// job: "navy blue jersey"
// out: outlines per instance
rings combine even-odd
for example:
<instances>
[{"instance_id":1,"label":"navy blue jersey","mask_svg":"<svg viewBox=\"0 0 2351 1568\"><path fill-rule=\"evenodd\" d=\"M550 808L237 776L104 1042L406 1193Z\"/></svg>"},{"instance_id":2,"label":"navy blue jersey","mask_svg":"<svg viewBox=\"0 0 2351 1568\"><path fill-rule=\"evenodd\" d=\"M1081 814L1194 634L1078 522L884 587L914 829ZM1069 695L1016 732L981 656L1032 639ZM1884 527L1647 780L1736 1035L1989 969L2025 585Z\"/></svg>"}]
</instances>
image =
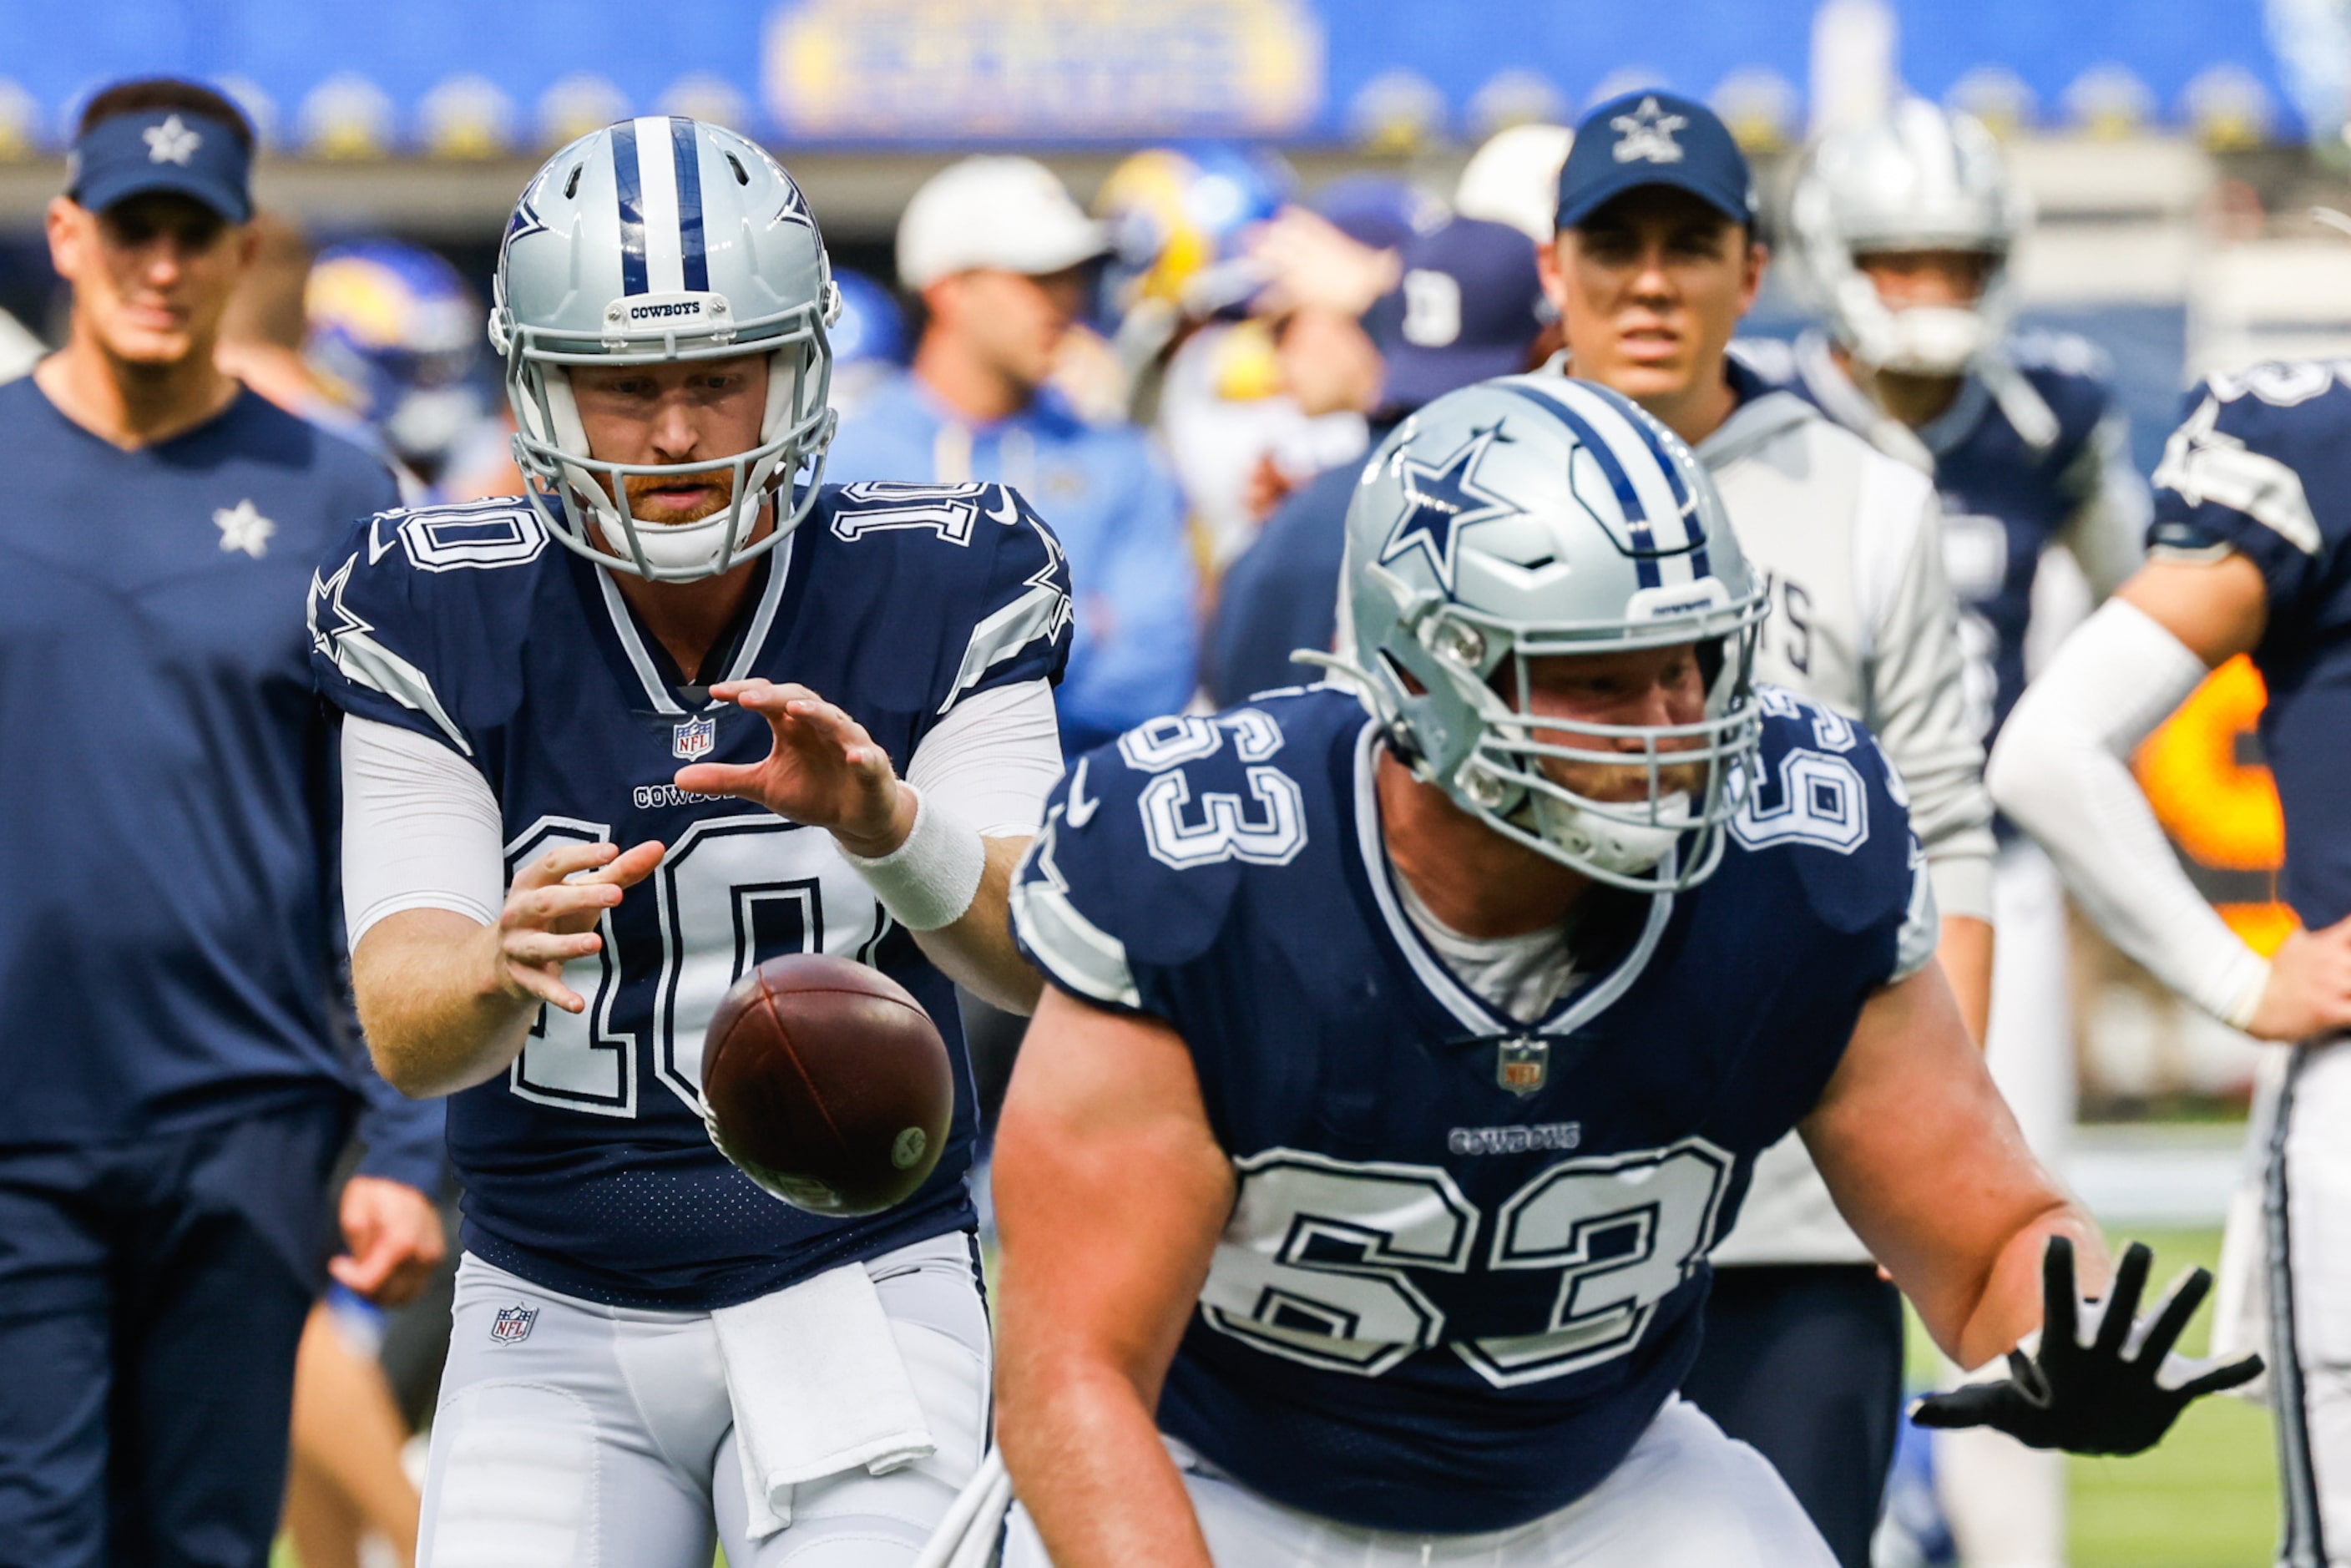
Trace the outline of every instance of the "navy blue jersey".
<instances>
[{"instance_id":1,"label":"navy blue jersey","mask_svg":"<svg viewBox=\"0 0 2351 1568\"><path fill-rule=\"evenodd\" d=\"M1962 609L1961 634L1971 666L1970 696L1987 716L1987 747L2022 693L2025 681L2025 638L2043 551L2067 536L2110 484L2128 487L2133 535L2145 518L2137 476L2120 472L2124 437L2095 348L2080 339L2032 333L2008 346L2011 364L2054 419L2046 442L2026 438L1980 377L1968 377L1952 408L1908 435L1930 460L1942 504L1946 570ZM1798 341L1788 387L1865 437L1894 423L1851 382L1830 356L1825 340L1815 332Z\"/></svg>"},{"instance_id":2,"label":"navy blue jersey","mask_svg":"<svg viewBox=\"0 0 2351 1568\"><path fill-rule=\"evenodd\" d=\"M2351 759L2351 363L2268 363L2237 375L2217 376L2188 394L2186 421L2170 437L2158 469L2150 548L2171 553L2240 552L2259 568L2268 590L2266 627L2252 655L2269 689L2258 733L2283 805L2286 841L2278 892L2307 927L2316 929L2351 915L2351 793L2344 782Z\"/></svg>"},{"instance_id":3,"label":"navy blue jersey","mask_svg":"<svg viewBox=\"0 0 2351 1568\"><path fill-rule=\"evenodd\" d=\"M664 842L664 862L608 919L603 954L569 967L566 981L591 1002L583 1017L546 1009L507 1074L453 1097L450 1149L466 1189L465 1245L486 1259L559 1291L612 1303L705 1309L749 1299L824 1269L973 1222L967 1189L974 1108L952 986L883 910L826 831L789 822L742 800L681 793L670 781L682 760L757 763L772 745L767 722L688 687L605 573L560 547L520 498L377 516L329 555L311 591L315 667L324 691L350 714L405 727L453 747L483 773L502 810L509 871L562 841ZM718 677L802 682L861 721L903 775L919 741L958 700L998 685L1059 677L1069 641L1069 586L1059 544L1026 505L1000 486L828 486L807 521L757 567L758 587L711 666ZM869 963L904 984L930 1012L957 1059L956 1121L935 1175L909 1202L881 1216L846 1222L814 1218L769 1197L717 1155L698 1115L698 1069L708 1017L733 980L768 956L818 950Z\"/></svg>"},{"instance_id":4,"label":"navy blue jersey","mask_svg":"<svg viewBox=\"0 0 2351 1568\"><path fill-rule=\"evenodd\" d=\"M117 1142L226 1122L288 1099L371 1094L371 1171L431 1187L438 1173L437 1111L399 1101L336 1037L340 987L340 912L332 893L331 723L312 691L300 604L312 563L356 518L396 500L390 475L363 453L244 392L216 417L168 441L125 453L70 421L26 377L0 389L0 444L7 453L8 489L0 515L0 1145Z\"/></svg>"},{"instance_id":5,"label":"navy blue jersey","mask_svg":"<svg viewBox=\"0 0 2351 1568\"><path fill-rule=\"evenodd\" d=\"M1677 897L1612 895L1614 937L1578 943L1585 977L1538 1024L1501 1017L1458 982L1400 910L1380 833L1373 786L1381 735L1351 695L1311 687L1207 718L1160 719L1084 758L1059 789L1015 889L1015 932L1053 983L1091 1002L1165 1019L1188 1043L1215 1136L1234 1161L1240 1191L1157 1412L1163 1427L1251 1487L1282 1502L1364 1527L1447 1532L1501 1529L1565 1506L1611 1472L1678 1384L1696 1353L1709 1247L1736 1217L1753 1157L1814 1105L1869 995L1925 949L1910 906L1923 883L1905 810L1874 742L1848 722L1770 689L1765 750L1722 866L1709 881Z\"/></svg>"}]
</instances>

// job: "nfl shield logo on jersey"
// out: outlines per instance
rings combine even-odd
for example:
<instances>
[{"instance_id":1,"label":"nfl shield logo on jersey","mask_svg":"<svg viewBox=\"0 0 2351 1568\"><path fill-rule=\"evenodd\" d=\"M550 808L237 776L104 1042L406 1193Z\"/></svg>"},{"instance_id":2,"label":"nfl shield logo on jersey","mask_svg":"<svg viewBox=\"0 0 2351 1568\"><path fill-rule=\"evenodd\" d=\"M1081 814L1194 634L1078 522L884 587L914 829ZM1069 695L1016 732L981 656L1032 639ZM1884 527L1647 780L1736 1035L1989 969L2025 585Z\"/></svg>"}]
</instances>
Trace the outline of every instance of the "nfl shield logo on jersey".
<instances>
[{"instance_id":1,"label":"nfl shield logo on jersey","mask_svg":"<svg viewBox=\"0 0 2351 1568\"><path fill-rule=\"evenodd\" d=\"M491 1337L496 1343L520 1343L529 1336L538 1310L517 1303L514 1307L497 1310L491 1330Z\"/></svg>"},{"instance_id":2,"label":"nfl shield logo on jersey","mask_svg":"<svg viewBox=\"0 0 2351 1568\"><path fill-rule=\"evenodd\" d=\"M694 761L705 757L715 748L716 717L705 715L682 720L674 728L673 753L677 759Z\"/></svg>"},{"instance_id":3,"label":"nfl shield logo on jersey","mask_svg":"<svg viewBox=\"0 0 2351 1568\"><path fill-rule=\"evenodd\" d=\"M1547 1041L1540 1039L1520 1039L1501 1041L1498 1047L1497 1081L1500 1087L1522 1096L1540 1091L1547 1081L1549 1046Z\"/></svg>"}]
</instances>

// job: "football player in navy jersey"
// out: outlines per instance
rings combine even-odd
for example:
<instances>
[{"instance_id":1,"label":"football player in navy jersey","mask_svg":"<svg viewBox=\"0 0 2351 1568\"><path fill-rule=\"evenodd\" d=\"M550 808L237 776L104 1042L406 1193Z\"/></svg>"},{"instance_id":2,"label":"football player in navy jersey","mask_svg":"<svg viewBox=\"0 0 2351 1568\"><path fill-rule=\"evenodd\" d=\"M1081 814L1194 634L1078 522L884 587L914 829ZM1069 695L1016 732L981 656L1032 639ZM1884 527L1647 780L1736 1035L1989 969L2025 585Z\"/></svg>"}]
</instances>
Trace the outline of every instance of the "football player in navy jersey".
<instances>
[{"instance_id":1,"label":"football player in navy jersey","mask_svg":"<svg viewBox=\"0 0 2351 1568\"><path fill-rule=\"evenodd\" d=\"M2197 387L2158 465L2147 562L2069 639L2016 706L1992 758L1989 780L2002 809L2043 844L2084 908L2116 944L2189 1001L2253 1036L2292 1046L2263 1063L2252 1133L2264 1155L2262 1187L2233 1207L2224 1250L2215 1344L2262 1344L2271 1363L2286 1530L2278 1562L2297 1568L2351 1563L2351 1299L2342 1260L2351 1257L2351 1176L2340 1132L2351 1115L2351 1062L2342 1035L2351 1025L2351 799L2343 789L2351 713L2351 363L2270 363ZM2278 889L2302 925L2266 960L2231 930L2189 883L2127 766L2133 752L2220 663L2247 653L2269 687L2258 734L2283 809L2286 850Z\"/></svg>"},{"instance_id":2,"label":"football player in navy jersey","mask_svg":"<svg viewBox=\"0 0 2351 1568\"><path fill-rule=\"evenodd\" d=\"M1069 585L1059 545L1022 500L997 485L821 486L833 290L820 235L790 177L751 141L720 128L668 116L616 123L559 152L523 193L502 246L490 328L505 360L527 496L379 516L362 523L319 569L310 610L320 685L345 711L346 883L359 1003L384 1075L412 1094L450 1094L450 1151L465 1188L465 1250L425 1492L420 1560L558 1565L590 1561L704 1568L716 1542L733 1564L870 1564L910 1561L985 1447L989 1352L965 1177L974 1125L950 977L1001 1006L1026 1010L1040 985L1006 929L1006 886L1061 765L1050 692L1068 651ZM768 956L820 950L874 965L922 1000L958 1056L956 1117L935 1176L905 1204L872 1218L831 1220L777 1201L721 1157L705 1133L697 1077L706 1020L732 981Z\"/></svg>"},{"instance_id":3,"label":"football player in navy jersey","mask_svg":"<svg viewBox=\"0 0 2351 1568\"><path fill-rule=\"evenodd\" d=\"M2028 641L2049 647L2081 612L2061 591L2070 580L2041 570L2060 551L2102 599L2137 565L2148 509L2147 486L2128 460L2126 430L2091 344L2050 333L2013 334L2009 260L2030 216L1991 134L1972 118L1911 98L1878 120L1832 134L1809 154L1790 208L1795 247L1828 313L1827 329L1804 333L1788 356L1786 384L1880 449L1932 475L1942 499L1941 537L1946 573L1959 600L1971 722L1989 744L2025 685ZM2037 1155L2059 1166L2070 1144L2074 1092L2065 911L2056 873L2036 845L2000 821L1991 894L1998 942L1985 1045L1989 1067ZM1956 1535L1970 1568L2050 1568L2065 1559L2065 1464L1984 1435L1963 1432L1938 1445L1937 1474Z\"/></svg>"},{"instance_id":4,"label":"football player in navy jersey","mask_svg":"<svg viewBox=\"0 0 2351 1568\"><path fill-rule=\"evenodd\" d=\"M1708 1249L1737 1215L1755 1155L1799 1126L1844 1207L1944 1343L1972 1364L2018 1346L2015 1378L1941 1397L1922 1418L1996 1424L2040 1446L2130 1452L2155 1441L2193 1394L2252 1376L2259 1364L2157 1375L2205 1280L2137 1320L2147 1254L2134 1247L2086 1332L2073 1271L2107 1288L2097 1229L2025 1151L1932 960L1938 922L1898 780L1865 731L1748 676L1764 600L1698 460L1630 402L1593 385L1541 375L1482 383L1431 403L1376 451L1349 517L1350 626L1332 662L1346 685L1267 695L1217 716L1158 720L1082 758L1056 792L1011 901L1016 933L1050 980L1016 1071L996 1155L1004 1258L998 1436L1022 1500L1010 1561L1196 1563L1827 1564L1828 1549L1774 1470L1673 1393L1695 1354Z\"/></svg>"}]
</instances>

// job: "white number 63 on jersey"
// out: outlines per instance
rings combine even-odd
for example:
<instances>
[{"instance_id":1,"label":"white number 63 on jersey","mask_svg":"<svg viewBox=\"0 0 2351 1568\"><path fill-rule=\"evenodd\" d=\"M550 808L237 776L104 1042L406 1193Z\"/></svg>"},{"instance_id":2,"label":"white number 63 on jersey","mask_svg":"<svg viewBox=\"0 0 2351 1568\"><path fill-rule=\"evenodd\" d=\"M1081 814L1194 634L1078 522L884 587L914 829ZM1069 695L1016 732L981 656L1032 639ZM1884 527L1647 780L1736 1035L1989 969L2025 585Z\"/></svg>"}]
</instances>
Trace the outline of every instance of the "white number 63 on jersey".
<instances>
[{"instance_id":1,"label":"white number 63 on jersey","mask_svg":"<svg viewBox=\"0 0 2351 1568\"><path fill-rule=\"evenodd\" d=\"M1441 1166L1346 1162L1291 1149L1268 1150L1237 1163L1241 1190L1200 1298L1207 1325L1270 1354L1326 1369L1376 1377L1420 1350L1443 1343L1492 1385L1509 1387L1564 1376L1625 1354L1641 1340L1659 1301L1689 1277L1713 1239L1718 1210L1735 1162L1708 1140L1690 1136L1663 1149L1564 1160L1531 1178L1497 1209L1489 1228ZM1477 1260L1483 1228L1487 1270L1556 1271L1560 1281L1548 1318L1509 1336L1449 1340L1444 1312L1413 1277L1416 1272L1465 1275Z\"/></svg>"}]
</instances>

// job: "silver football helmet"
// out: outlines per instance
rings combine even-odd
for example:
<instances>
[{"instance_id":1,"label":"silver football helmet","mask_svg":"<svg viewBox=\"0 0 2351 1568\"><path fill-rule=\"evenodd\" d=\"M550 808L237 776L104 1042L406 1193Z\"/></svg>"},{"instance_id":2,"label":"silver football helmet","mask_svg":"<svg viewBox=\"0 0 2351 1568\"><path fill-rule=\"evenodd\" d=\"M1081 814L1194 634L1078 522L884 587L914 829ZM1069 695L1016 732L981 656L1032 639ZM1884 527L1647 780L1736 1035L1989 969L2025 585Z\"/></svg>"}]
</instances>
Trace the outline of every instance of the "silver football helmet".
<instances>
[{"instance_id":1,"label":"silver football helmet","mask_svg":"<svg viewBox=\"0 0 2351 1568\"><path fill-rule=\"evenodd\" d=\"M1711 480L1686 445L1628 400L1601 386L1544 373L1480 382L1430 402L1390 434L1368 462L1349 509L1342 652L1328 660L1357 686L1412 770L1496 831L1602 883L1648 894L1687 888L1713 873L1761 727L1749 676L1767 598L1745 561ZM1539 716L1531 710L1530 660L1696 643L1708 681L1704 717L1673 726L1622 726ZM1641 799L1606 801L1568 788L1545 763L1639 769L1647 781ZM1679 788L1667 770L1687 767L1701 782Z\"/></svg>"},{"instance_id":2,"label":"silver football helmet","mask_svg":"<svg viewBox=\"0 0 2351 1568\"><path fill-rule=\"evenodd\" d=\"M803 196L787 172L757 144L727 129L667 115L621 121L572 141L541 167L517 204L501 246L489 320L490 342L506 359L505 382L518 428L513 445L533 503L552 531L571 549L610 569L659 580L689 580L717 574L774 546L808 515L836 419L828 405L831 356L824 331L840 311L823 244ZM747 452L685 465L607 462L591 455L569 382L570 367L724 359L749 352L768 355L768 401L758 444ZM631 515L628 479L722 471L733 479L729 506L709 517L681 525L642 522ZM776 527L765 539L750 542L770 494L778 498Z\"/></svg>"},{"instance_id":3,"label":"silver football helmet","mask_svg":"<svg viewBox=\"0 0 2351 1568\"><path fill-rule=\"evenodd\" d=\"M1876 368L1929 375L1956 375L1980 361L2008 332L2015 311L2007 265L2012 248L2031 222L2030 203L2010 177L1995 139L1977 120L1911 97L1876 121L1830 134L1809 152L1794 188L1789 219L1804 269L1821 297L1837 335L1858 359ZM1984 289L1972 306L1890 308L1857 264L1857 256L1923 249L1981 253L1990 261Z\"/></svg>"}]
</instances>

